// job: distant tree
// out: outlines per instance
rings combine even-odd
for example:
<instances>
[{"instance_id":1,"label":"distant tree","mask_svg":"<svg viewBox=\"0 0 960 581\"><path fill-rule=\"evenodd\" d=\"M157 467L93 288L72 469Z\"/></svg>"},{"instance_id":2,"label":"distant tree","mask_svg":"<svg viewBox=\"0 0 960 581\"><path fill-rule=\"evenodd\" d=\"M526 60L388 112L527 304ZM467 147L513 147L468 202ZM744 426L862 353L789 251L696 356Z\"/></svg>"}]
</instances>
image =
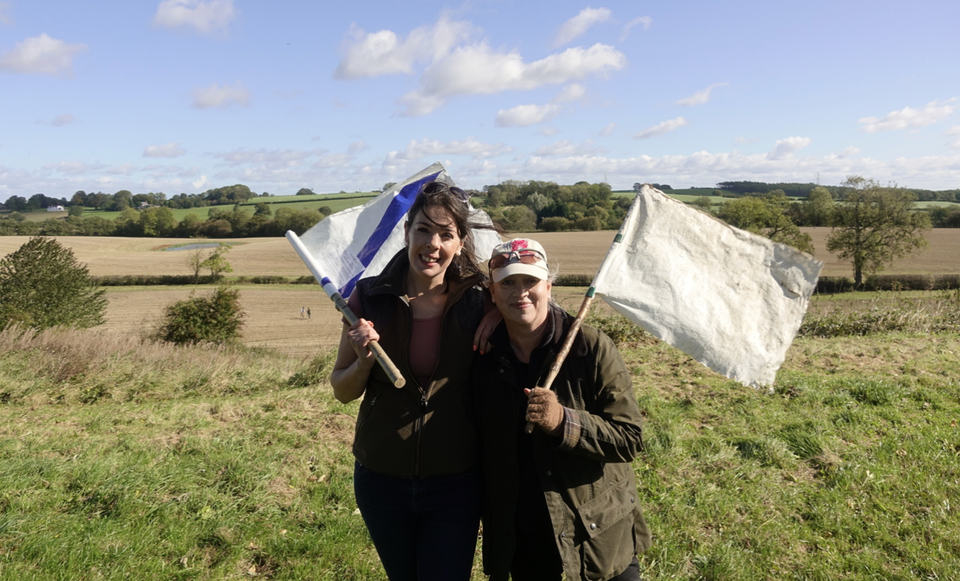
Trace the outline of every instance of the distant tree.
<instances>
[{"instance_id":1,"label":"distant tree","mask_svg":"<svg viewBox=\"0 0 960 581\"><path fill-rule=\"evenodd\" d=\"M711 212L712 202L708 196L699 196L690 204L706 212Z\"/></svg>"},{"instance_id":2,"label":"distant tree","mask_svg":"<svg viewBox=\"0 0 960 581\"><path fill-rule=\"evenodd\" d=\"M15 195L8 198L4 204L9 210L14 211L22 212L28 209L27 205L27 201L24 197Z\"/></svg>"},{"instance_id":3,"label":"distant tree","mask_svg":"<svg viewBox=\"0 0 960 581\"><path fill-rule=\"evenodd\" d=\"M503 210L503 221L500 225L505 231L512 232L528 232L536 230L536 224L537 218L536 214L533 210L526 206L513 206Z\"/></svg>"},{"instance_id":4,"label":"distant tree","mask_svg":"<svg viewBox=\"0 0 960 581\"><path fill-rule=\"evenodd\" d=\"M814 249L810 235L801 232L786 214L787 205L791 203L781 191L758 197L744 197L732 200L724 204L717 212L717 216L732 226L767 237L776 242L783 243L812 254Z\"/></svg>"},{"instance_id":5,"label":"distant tree","mask_svg":"<svg viewBox=\"0 0 960 581\"><path fill-rule=\"evenodd\" d=\"M0 329L15 323L38 329L44 329L56 326L87 328L101 324L107 304L105 290L97 288L90 277L86 266L79 263L70 249L64 247L55 240L43 237L35 237L26 242L17 250L0 260Z\"/></svg>"},{"instance_id":6,"label":"distant tree","mask_svg":"<svg viewBox=\"0 0 960 581\"><path fill-rule=\"evenodd\" d=\"M312 189L308 188L302 188L297 191L296 195L300 196L303 195L315 195L314 191Z\"/></svg>"},{"instance_id":7,"label":"distant tree","mask_svg":"<svg viewBox=\"0 0 960 581\"><path fill-rule=\"evenodd\" d=\"M827 188L819 186L810 190L809 194L805 200L801 202L799 206L802 219L802 225L807 226L829 226L832 219L834 207L834 201L832 196Z\"/></svg>"},{"instance_id":8,"label":"distant tree","mask_svg":"<svg viewBox=\"0 0 960 581\"><path fill-rule=\"evenodd\" d=\"M264 216L269 218L272 214L269 207L268 203L256 203L255 206L254 216Z\"/></svg>"},{"instance_id":9,"label":"distant tree","mask_svg":"<svg viewBox=\"0 0 960 581\"><path fill-rule=\"evenodd\" d=\"M154 237L166 236L172 234L175 230L178 224L171 210L166 207L148 207L139 214L138 224L143 236Z\"/></svg>"},{"instance_id":10,"label":"distant tree","mask_svg":"<svg viewBox=\"0 0 960 581\"><path fill-rule=\"evenodd\" d=\"M544 231L549 232L565 231L570 229L571 225L571 221L566 218L557 216L558 217L552 217L544 218L541 222L540 228Z\"/></svg>"},{"instance_id":11,"label":"distant tree","mask_svg":"<svg viewBox=\"0 0 960 581\"><path fill-rule=\"evenodd\" d=\"M575 222L575 227L580 230L587 231L593 231L600 230L604 224L598 216L585 216Z\"/></svg>"},{"instance_id":12,"label":"distant tree","mask_svg":"<svg viewBox=\"0 0 960 581\"><path fill-rule=\"evenodd\" d=\"M209 268L211 275L215 280L225 273L233 272L232 266L226 259L225 255L231 250L231 246L221 241L218 246L212 251L200 265L203 268Z\"/></svg>"},{"instance_id":13,"label":"distant tree","mask_svg":"<svg viewBox=\"0 0 960 581\"><path fill-rule=\"evenodd\" d=\"M20 213L16 211L13 212L12 212L8 215L8 219L12 220L16 222L22 222L26 220L25 216L24 216Z\"/></svg>"},{"instance_id":14,"label":"distant tree","mask_svg":"<svg viewBox=\"0 0 960 581\"><path fill-rule=\"evenodd\" d=\"M77 216L75 217L83 216L84 212L84 209L82 205L73 205L69 207L68 216Z\"/></svg>"},{"instance_id":15,"label":"distant tree","mask_svg":"<svg viewBox=\"0 0 960 581\"><path fill-rule=\"evenodd\" d=\"M389 182L385 183L380 192L384 192L388 190L395 185L396 185L396 182Z\"/></svg>"},{"instance_id":16,"label":"distant tree","mask_svg":"<svg viewBox=\"0 0 960 581\"><path fill-rule=\"evenodd\" d=\"M870 273L879 272L889 263L927 245L924 234L930 227L929 217L924 213L911 210L915 197L912 192L896 187L882 187L876 181L858 176L850 176L842 185L847 188L841 201L837 203L834 212L833 229L827 240L827 250L835 254L842 260L850 261L853 265L855 286L862 286L864 272Z\"/></svg>"},{"instance_id":17,"label":"distant tree","mask_svg":"<svg viewBox=\"0 0 960 581\"><path fill-rule=\"evenodd\" d=\"M214 343L222 344L231 342L239 338L244 314L239 302L239 291L220 286L208 297L195 297L191 294L190 298L175 303L167 307L161 323L156 333L156 337L162 340L179 344Z\"/></svg>"},{"instance_id":18,"label":"distant tree","mask_svg":"<svg viewBox=\"0 0 960 581\"><path fill-rule=\"evenodd\" d=\"M642 184L638 182L637 182L633 184L633 190L635 193L639 193L642 188Z\"/></svg>"}]
</instances>

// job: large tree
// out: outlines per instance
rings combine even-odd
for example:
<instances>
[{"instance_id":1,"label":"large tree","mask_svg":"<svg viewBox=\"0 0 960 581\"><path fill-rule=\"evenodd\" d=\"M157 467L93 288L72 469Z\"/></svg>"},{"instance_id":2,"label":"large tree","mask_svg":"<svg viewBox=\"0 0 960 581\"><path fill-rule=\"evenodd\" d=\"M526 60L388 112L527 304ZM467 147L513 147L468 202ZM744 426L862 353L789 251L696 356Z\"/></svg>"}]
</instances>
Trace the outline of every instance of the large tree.
<instances>
[{"instance_id":1,"label":"large tree","mask_svg":"<svg viewBox=\"0 0 960 581\"><path fill-rule=\"evenodd\" d=\"M883 187L875 181L858 176L850 176L842 185L846 188L842 200L835 205L833 215L833 229L827 240L827 250L852 263L856 287L862 285L864 272L870 273L882 271L885 265L927 245L924 234L930 227L929 216L911 209L916 197L912 192L899 187Z\"/></svg>"},{"instance_id":2,"label":"large tree","mask_svg":"<svg viewBox=\"0 0 960 581\"><path fill-rule=\"evenodd\" d=\"M86 267L78 262L70 249L64 247L52 238L36 237L26 242L17 250L0 260L0 329L15 323L28 327L43 329L58 326L85 328L101 324L107 304L104 289L99 289L93 284Z\"/></svg>"}]
</instances>

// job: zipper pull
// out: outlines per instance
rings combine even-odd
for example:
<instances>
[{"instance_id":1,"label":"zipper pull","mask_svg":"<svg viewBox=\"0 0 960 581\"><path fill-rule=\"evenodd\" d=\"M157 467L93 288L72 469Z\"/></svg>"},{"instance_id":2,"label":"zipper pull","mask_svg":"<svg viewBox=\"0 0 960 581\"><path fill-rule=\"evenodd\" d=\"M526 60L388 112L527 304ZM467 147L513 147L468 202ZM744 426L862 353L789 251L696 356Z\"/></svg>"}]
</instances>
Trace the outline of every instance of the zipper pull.
<instances>
[{"instance_id":1,"label":"zipper pull","mask_svg":"<svg viewBox=\"0 0 960 581\"><path fill-rule=\"evenodd\" d=\"M428 401L425 393L421 392L421 400L420 402L421 410L424 414L426 412L428 405Z\"/></svg>"}]
</instances>

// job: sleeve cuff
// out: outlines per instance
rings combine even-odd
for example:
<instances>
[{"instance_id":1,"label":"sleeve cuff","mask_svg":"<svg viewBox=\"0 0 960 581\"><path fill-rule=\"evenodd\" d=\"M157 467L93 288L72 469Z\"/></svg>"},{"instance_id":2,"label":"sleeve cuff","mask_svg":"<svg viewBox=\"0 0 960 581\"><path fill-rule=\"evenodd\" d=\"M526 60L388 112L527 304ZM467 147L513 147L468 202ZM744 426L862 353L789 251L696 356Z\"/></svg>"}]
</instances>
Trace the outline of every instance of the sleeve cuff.
<instances>
[{"instance_id":1,"label":"sleeve cuff","mask_svg":"<svg viewBox=\"0 0 960 581\"><path fill-rule=\"evenodd\" d=\"M581 429L582 425L580 415L578 411L570 408L564 407L564 412L563 431L558 448L567 450L575 448L580 439Z\"/></svg>"}]
</instances>

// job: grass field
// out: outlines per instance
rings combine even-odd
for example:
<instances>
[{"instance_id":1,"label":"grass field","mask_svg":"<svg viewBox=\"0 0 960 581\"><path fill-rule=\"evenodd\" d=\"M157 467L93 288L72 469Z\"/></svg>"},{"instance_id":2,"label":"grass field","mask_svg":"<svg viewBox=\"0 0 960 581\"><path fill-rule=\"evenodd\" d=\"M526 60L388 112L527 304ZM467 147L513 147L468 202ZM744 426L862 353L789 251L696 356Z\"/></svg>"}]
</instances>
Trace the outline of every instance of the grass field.
<instances>
[{"instance_id":1,"label":"grass field","mask_svg":"<svg viewBox=\"0 0 960 581\"><path fill-rule=\"evenodd\" d=\"M353 499L351 443L357 404L337 404L327 383L330 355L307 360L269 350L184 348L140 342L135 335L96 330L26 334L0 332L0 580L157 579L385 580ZM960 334L895 333L869 337L799 338L791 348L772 394L745 388L716 375L679 352L645 336L620 347L645 419L646 451L634 463L641 503L654 535L653 548L640 558L644 580L734 581L775 580L948 580L960 569L960 385L956 374Z\"/></svg>"},{"instance_id":2,"label":"grass field","mask_svg":"<svg viewBox=\"0 0 960 581\"><path fill-rule=\"evenodd\" d=\"M0 332L0 580L161 579L382 580L384 576L353 499L351 444L357 404L341 405L332 398L328 377L340 320L318 285L241 285L240 297L246 316L241 348L175 347L144 340L168 303L211 288L155 287L108 287L107 324L91 331ZM960 333L926 332L915 326L903 331L859 337L800 337L793 343L772 393L747 389L716 374L672 348L636 331L621 349L645 418L646 451L635 463L641 502L654 534L654 547L640 559L644 580L948 580L960 569ZM187 274L185 252L159 250L182 239L60 238L94 274ZM284 238L241 239L228 255L236 276L308 274ZM615 233L534 233L564 273L594 273ZM960 272L960 231L934 230L929 250L893 266L893 272ZM828 316L838 308L876 320L876 293L815 298L810 316ZM919 320L906 311L917 301L947 300L955 323L958 297L939 299L928 293L901 293L905 321ZM569 310L578 307L584 289L555 287L555 298ZM18 248L27 238L0 237L0 256ZM828 262L826 273L846 274L847 266ZM595 319L613 334L620 323ZM312 319L300 319L300 306L311 307ZM816 245L828 231L811 231ZM599 303L595 315L610 313Z\"/></svg>"}]
</instances>

